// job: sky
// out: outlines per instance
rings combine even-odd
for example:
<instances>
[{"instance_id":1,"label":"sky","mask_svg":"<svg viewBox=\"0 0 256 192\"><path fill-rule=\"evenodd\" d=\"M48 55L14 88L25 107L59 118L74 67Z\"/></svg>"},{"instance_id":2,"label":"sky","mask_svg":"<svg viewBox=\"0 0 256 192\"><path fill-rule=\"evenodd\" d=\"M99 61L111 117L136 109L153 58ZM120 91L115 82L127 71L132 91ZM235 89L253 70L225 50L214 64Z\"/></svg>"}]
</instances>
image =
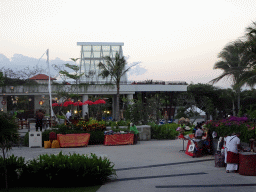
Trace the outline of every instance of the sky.
<instances>
[{"instance_id":1,"label":"sky","mask_svg":"<svg viewBox=\"0 0 256 192\"><path fill-rule=\"evenodd\" d=\"M250 26L256 19L256 0L217 0L213 1L207 0L160 0L156 1L132 0L127 1L107 0L43 0L0 0L0 67L11 67L18 68L23 67L27 64L34 66L38 64L38 60L49 48L50 64L56 63L60 64L70 62L70 58L80 57L80 46L77 46L77 42L124 42L123 51L129 64L140 62L129 74L129 80L147 80L184 81L188 83L207 83L221 74L222 70L213 70L214 63L218 61L218 53L229 43L244 36L246 27ZM230 86L230 81L222 80L215 85L225 88ZM44 62L47 56L43 56L42 61Z\"/></svg>"}]
</instances>

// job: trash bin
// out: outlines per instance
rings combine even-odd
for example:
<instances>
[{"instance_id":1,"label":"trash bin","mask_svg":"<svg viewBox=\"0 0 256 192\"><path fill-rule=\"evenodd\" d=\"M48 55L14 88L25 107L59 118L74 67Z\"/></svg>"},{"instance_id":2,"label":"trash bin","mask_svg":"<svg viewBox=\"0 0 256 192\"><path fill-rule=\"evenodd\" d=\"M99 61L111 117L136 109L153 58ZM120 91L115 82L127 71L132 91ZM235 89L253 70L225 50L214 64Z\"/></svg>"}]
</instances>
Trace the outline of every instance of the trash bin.
<instances>
[{"instance_id":1,"label":"trash bin","mask_svg":"<svg viewBox=\"0 0 256 192\"><path fill-rule=\"evenodd\" d=\"M42 132L29 132L29 146L30 148L37 147L42 147Z\"/></svg>"}]
</instances>

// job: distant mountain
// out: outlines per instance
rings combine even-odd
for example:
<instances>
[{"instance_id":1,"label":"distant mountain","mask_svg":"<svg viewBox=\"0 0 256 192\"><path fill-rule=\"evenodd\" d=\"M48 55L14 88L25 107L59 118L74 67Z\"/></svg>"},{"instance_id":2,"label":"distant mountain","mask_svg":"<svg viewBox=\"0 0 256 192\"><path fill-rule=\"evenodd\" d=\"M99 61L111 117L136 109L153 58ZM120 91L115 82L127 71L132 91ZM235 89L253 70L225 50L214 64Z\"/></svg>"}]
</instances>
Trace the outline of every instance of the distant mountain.
<instances>
[{"instance_id":1,"label":"distant mountain","mask_svg":"<svg viewBox=\"0 0 256 192\"><path fill-rule=\"evenodd\" d=\"M10 69L16 72L23 69L28 67L30 71L31 70L39 69L42 73L47 74L48 74L48 66L46 62L46 56L43 58L39 60L39 59L26 56L25 56L21 54L14 54L12 58L10 59L5 56L6 55L0 54L0 71L2 68L6 69ZM59 59L61 58L56 58L53 60L49 61L50 65L50 69L51 77L54 77L61 81L62 79L59 77L58 70L56 70L56 66L54 69L53 65L55 65L59 68L67 70L69 72L73 72L73 71L63 66L67 63L72 64L76 64L72 61L66 61ZM136 76L144 74L147 70L138 64L132 68L128 71L128 78L130 81L129 76ZM127 65L130 66L134 64L135 63L131 63Z\"/></svg>"}]
</instances>

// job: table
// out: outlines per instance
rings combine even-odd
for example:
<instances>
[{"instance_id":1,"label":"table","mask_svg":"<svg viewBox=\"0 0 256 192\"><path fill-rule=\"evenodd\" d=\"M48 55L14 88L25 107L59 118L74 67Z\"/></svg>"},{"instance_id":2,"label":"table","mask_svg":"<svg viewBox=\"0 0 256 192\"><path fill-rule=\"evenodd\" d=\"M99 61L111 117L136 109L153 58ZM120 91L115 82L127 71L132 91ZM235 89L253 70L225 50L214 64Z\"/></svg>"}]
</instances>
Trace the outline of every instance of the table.
<instances>
[{"instance_id":1,"label":"table","mask_svg":"<svg viewBox=\"0 0 256 192\"><path fill-rule=\"evenodd\" d=\"M76 147L87 146L89 142L90 136L90 134L88 133L82 133L80 134L57 134L57 140L59 141L60 147Z\"/></svg>"},{"instance_id":2,"label":"table","mask_svg":"<svg viewBox=\"0 0 256 192\"><path fill-rule=\"evenodd\" d=\"M185 135L181 134L178 136L178 139L182 139L183 141L183 149L179 151L181 152L185 152L186 150L184 148L184 141L187 140L184 136Z\"/></svg>"},{"instance_id":3,"label":"table","mask_svg":"<svg viewBox=\"0 0 256 192\"><path fill-rule=\"evenodd\" d=\"M239 174L243 175L252 176L256 176L256 153L250 152L240 152L239 155Z\"/></svg>"},{"instance_id":4,"label":"table","mask_svg":"<svg viewBox=\"0 0 256 192\"><path fill-rule=\"evenodd\" d=\"M134 141L134 134L133 134L127 133L129 134L119 134L109 135L105 135L104 144L105 145L123 145L128 144L132 145Z\"/></svg>"}]
</instances>

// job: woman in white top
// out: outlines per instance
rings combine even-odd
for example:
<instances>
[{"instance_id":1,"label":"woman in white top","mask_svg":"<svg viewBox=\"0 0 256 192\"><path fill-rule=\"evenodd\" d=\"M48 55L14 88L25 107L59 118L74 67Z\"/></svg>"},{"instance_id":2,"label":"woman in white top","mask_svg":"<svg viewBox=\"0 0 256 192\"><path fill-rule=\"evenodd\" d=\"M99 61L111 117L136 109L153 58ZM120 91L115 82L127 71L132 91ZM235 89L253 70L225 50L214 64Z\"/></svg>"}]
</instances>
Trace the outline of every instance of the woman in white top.
<instances>
[{"instance_id":1,"label":"woman in white top","mask_svg":"<svg viewBox=\"0 0 256 192\"><path fill-rule=\"evenodd\" d=\"M237 173L238 169L239 158L238 149L242 148L240 146L240 140L239 138L241 134L239 133L236 134L236 135L228 137L226 141L227 155L226 161L227 163L226 172L229 173L231 171L236 171Z\"/></svg>"}]
</instances>

